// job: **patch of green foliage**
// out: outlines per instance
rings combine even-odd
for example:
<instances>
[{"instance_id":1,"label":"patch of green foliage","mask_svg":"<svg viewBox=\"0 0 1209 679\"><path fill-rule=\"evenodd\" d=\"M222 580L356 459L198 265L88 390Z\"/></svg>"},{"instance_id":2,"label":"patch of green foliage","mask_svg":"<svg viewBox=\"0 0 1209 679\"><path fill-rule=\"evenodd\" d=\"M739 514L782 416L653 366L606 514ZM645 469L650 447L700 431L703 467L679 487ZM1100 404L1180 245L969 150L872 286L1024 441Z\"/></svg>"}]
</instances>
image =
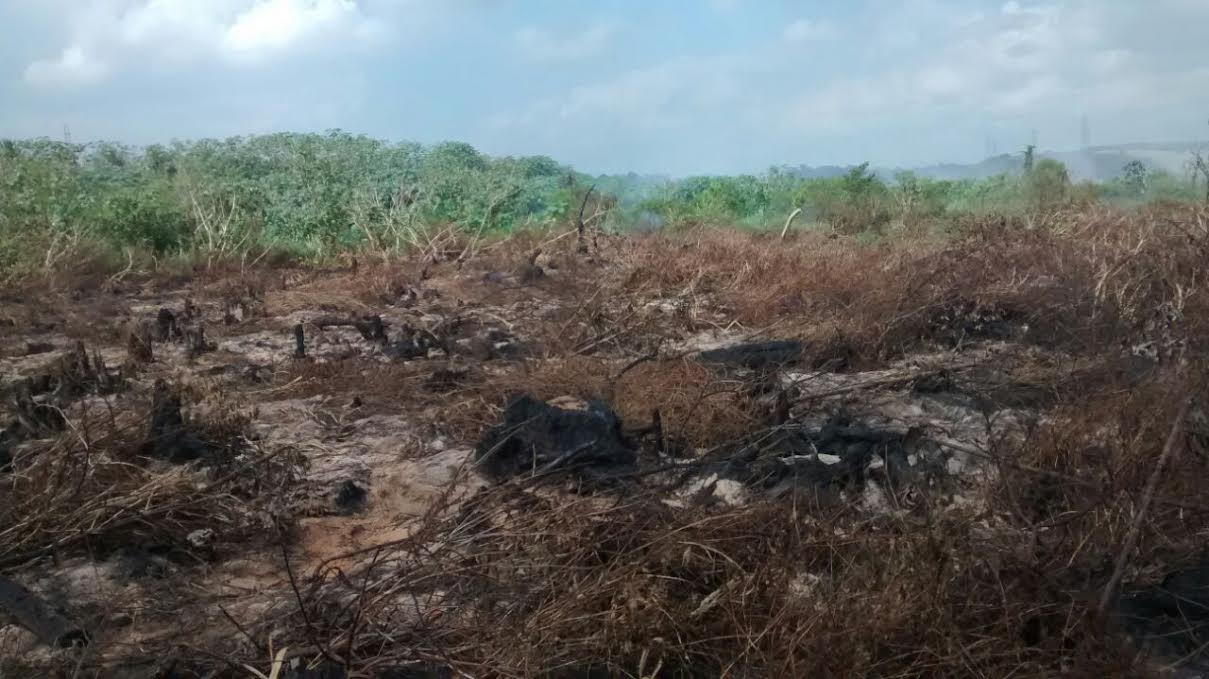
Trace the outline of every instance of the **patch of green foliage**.
<instances>
[{"instance_id":1,"label":"patch of green foliage","mask_svg":"<svg viewBox=\"0 0 1209 679\"><path fill-rule=\"evenodd\" d=\"M891 178L878 176L865 163L827 178L802 178L789 168L773 168L761 175L692 177L679 180L630 174L589 178L546 157L488 157L467 144L450 142L428 147L413 143L393 143L337 131L322 134L284 134L189 141L138 148L106 143L80 145L41 139L0 141L0 276L69 264L84 249L121 261L135 254L217 258L276 250L313 258L361 248L389 252L421 245L428 230L451 226L478 234L573 224L589 185L596 186L589 212L594 224L617 230L712 224L759 229L778 228L795 208L804 211L800 224L873 239L896 229L944 229L970 215L1023 215L1056 210L1072 203L1103 199L1132 204L1155 200L1196 200L1195 185L1131 162L1118 179L1099 185L1073 185L1063 165L1025 151L1021 172L976 180L937 180L902 171Z\"/></svg>"},{"instance_id":2,"label":"patch of green foliage","mask_svg":"<svg viewBox=\"0 0 1209 679\"><path fill-rule=\"evenodd\" d=\"M1194 201L1202 196L1193 182L1175 177L1169 173L1148 168L1143 162L1134 160L1124 166L1121 175L1099 186L1100 193L1103 198L1124 204L1140 204L1157 201Z\"/></svg>"},{"instance_id":3,"label":"patch of green foliage","mask_svg":"<svg viewBox=\"0 0 1209 679\"><path fill-rule=\"evenodd\" d=\"M157 254L189 253L226 254L253 248L279 248L317 256L355 247L401 248L415 243L425 226L452 224L486 232L551 224L567 216L579 178L569 169L546 157L489 158L467 144L447 143L427 148L413 143L394 144L335 131L327 134L283 134L155 145L140 150L107 143L80 145L42 139L0 142L0 240L7 246L0 267L11 269L34 254L53 253L62 243L86 240L117 251L132 248Z\"/></svg>"},{"instance_id":4,"label":"patch of green foliage","mask_svg":"<svg viewBox=\"0 0 1209 679\"><path fill-rule=\"evenodd\" d=\"M754 228L779 228L792 210L803 209L805 223L849 235L878 236L892 229L948 229L967 217L1004 216L1034 216L1050 214L1065 207L1101 200L1128 205L1160 200L1195 200L1198 194L1193 182L1150 170L1140 163L1127 166L1121 178L1102 184L1072 183L1066 168L1055 160L1036 157L1030 148L1023 155L1022 171L978 179L945 180L922 177L912 172L897 172L892 179L876 175L864 164L849 169L842 175L825 178L798 178L788 169L774 168L762 176L698 177L643 186L638 200L627 197L624 183L617 189L624 214L614 220L620 224L647 221L670 227L700 224L738 225Z\"/></svg>"}]
</instances>

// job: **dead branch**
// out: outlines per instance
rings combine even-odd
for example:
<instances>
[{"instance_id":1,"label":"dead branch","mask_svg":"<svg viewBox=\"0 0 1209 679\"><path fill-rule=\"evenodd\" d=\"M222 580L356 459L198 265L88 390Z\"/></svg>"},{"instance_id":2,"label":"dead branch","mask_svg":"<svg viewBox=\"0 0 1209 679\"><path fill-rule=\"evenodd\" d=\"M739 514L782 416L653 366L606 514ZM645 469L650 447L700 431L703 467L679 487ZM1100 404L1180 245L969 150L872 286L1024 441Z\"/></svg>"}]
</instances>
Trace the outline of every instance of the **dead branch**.
<instances>
[{"instance_id":1,"label":"dead branch","mask_svg":"<svg viewBox=\"0 0 1209 679\"><path fill-rule=\"evenodd\" d=\"M588 246L585 238L586 224L584 220L584 215L587 203L595 187L594 183L585 193L579 209L576 222L577 244L577 252L585 255L588 251Z\"/></svg>"}]
</instances>

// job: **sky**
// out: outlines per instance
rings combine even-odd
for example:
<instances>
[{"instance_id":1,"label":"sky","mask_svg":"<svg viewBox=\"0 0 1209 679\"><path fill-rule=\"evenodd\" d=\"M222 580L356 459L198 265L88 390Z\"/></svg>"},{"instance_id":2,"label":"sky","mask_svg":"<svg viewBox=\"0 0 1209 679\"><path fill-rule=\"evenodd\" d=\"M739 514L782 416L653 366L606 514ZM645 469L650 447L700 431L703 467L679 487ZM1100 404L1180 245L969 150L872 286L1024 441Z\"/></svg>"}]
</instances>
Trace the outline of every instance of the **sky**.
<instances>
[{"instance_id":1,"label":"sky","mask_svg":"<svg viewBox=\"0 0 1209 679\"><path fill-rule=\"evenodd\" d=\"M1209 139L1209 0L897 0L0 0L0 137L70 136L75 141L110 140L133 144L287 131L344 130L390 140L465 141L492 155L547 155L585 171L690 174L758 172L772 165L872 163L884 167L979 161L991 151L1018 151L1036 135L1042 149L1078 148L1085 115L1093 144Z\"/></svg>"}]
</instances>

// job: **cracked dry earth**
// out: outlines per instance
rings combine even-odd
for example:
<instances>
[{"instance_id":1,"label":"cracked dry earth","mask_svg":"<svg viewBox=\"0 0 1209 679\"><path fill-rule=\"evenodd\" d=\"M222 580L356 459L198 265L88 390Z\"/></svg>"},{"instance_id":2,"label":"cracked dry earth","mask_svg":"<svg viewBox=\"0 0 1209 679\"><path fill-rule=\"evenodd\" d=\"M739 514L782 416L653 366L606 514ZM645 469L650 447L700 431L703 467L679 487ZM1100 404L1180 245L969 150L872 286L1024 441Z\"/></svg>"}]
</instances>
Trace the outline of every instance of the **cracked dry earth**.
<instances>
[{"instance_id":1,"label":"cracked dry earth","mask_svg":"<svg viewBox=\"0 0 1209 679\"><path fill-rule=\"evenodd\" d=\"M0 620L0 667L52 672L81 663L96 676L188 676L182 657L224 668L225 657L256 658L275 637L296 639L300 589L317 573L353 573L411 536L427 520L456 513L461 505L495 483L476 466L476 446L513 397L526 392L564 411L583 412L598 398L619 414L622 434L637 451L637 463L621 470L599 460L591 477L573 471L534 494L583 493L585 484L624 484L639 469L639 483L667 482L660 502L671 512L772 501L852 505L871 515L908 513L922 504L975 516L984 508L986 480L996 474L995 453L1018 443L1045 418L1053 386L1078 368L1074 359L1015 341L1019 328L971 335L957 349L935 346L865 369L810 354L812 347L788 344L789 353L749 361L752 341L788 339L776 329L740 326L725 303L690 290L657 291L636 299L601 299L575 280L587 265L558 267L544 258L545 275L534 283L507 272L483 275L447 266L426 278L408 267L319 271L269 270L175 282L115 282L73 295L57 294L0 302L0 369L7 394L25 381L50 383L25 404L6 397L3 418L17 423L44 403L62 412L62 421L11 426L7 442L9 489L19 489L40 456L65 455L66 486L123 465L139 470L134 496L157 483L211 498L196 511L153 509L173 496L135 505L111 499L131 521L111 527L77 518L45 534L32 532L30 512L18 512L0 527L0 571L87 630L87 649L56 648L12 620ZM195 456L166 452L144 440L156 437L157 388L173 393L181 404L178 429L204 440ZM67 389L69 379L53 376L80 345L93 366L115 384ZM58 486L65 513L88 503ZM652 410L662 405L662 428L652 437ZM3 533L35 535L11 548ZM414 618L433 614L416 598ZM144 341L152 356L139 356L135 341Z\"/></svg>"}]
</instances>

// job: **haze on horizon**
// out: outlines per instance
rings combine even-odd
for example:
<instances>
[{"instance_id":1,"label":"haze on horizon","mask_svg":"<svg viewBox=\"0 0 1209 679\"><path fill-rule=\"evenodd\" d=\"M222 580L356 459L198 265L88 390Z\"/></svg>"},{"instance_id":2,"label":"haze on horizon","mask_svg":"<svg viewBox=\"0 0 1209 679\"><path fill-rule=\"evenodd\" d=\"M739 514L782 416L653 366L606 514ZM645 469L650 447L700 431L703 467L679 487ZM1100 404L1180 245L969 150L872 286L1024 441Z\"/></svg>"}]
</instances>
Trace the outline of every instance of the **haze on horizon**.
<instances>
[{"instance_id":1,"label":"haze on horizon","mask_svg":"<svg viewBox=\"0 0 1209 679\"><path fill-rule=\"evenodd\" d=\"M690 174L752 172L777 164L848 164L867 160L885 167L980 160L991 150L1018 151L1036 135L1043 149L1077 148L1084 142L1083 116L1094 145L1209 138L1209 0L1049 0L1041 1L869 0L808 2L739 0L674 1L604 0L597 2L478 0L0 0L0 137L70 136L77 141L105 139L137 144L192 138L337 128L391 140L466 141L493 155L548 155L585 171Z\"/></svg>"}]
</instances>

